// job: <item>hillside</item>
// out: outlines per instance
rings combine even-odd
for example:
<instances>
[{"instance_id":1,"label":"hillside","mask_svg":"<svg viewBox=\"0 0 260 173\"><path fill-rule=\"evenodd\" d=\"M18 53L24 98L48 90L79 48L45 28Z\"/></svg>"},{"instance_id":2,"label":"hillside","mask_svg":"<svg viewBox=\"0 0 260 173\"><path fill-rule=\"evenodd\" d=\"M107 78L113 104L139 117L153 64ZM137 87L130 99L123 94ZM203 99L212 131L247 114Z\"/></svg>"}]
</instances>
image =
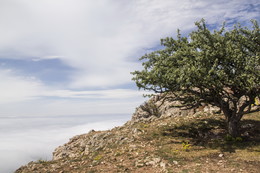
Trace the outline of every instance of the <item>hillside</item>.
<instances>
[{"instance_id":1,"label":"hillside","mask_svg":"<svg viewBox=\"0 0 260 173\"><path fill-rule=\"evenodd\" d=\"M69 142L55 149L52 161L40 160L31 162L26 165L19 168L15 173L43 173L47 172L56 173L72 173L119 172L147 172L151 173L168 172L178 172L182 173L195 172L258 172L260 168L260 112L253 113L245 116L241 123L242 138L233 139L230 137L226 136L225 122L221 113L218 109L210 106L204 105L196 109L187 110L176 107L177 102L162 102L158 98L154 98L139 107L133 115L132 120L128 121L125 125L105 131L95 131L93 130L86 134L79 135L71 138Z\"/></svg>"}]
</instances>

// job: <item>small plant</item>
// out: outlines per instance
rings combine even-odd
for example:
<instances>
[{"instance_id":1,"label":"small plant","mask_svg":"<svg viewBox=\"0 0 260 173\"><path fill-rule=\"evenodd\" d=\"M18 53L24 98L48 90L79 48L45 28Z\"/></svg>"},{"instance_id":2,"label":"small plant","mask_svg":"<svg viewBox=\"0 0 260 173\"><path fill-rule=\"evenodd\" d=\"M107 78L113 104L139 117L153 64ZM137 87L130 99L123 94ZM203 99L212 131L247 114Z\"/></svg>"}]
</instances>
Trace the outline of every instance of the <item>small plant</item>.
<instances>
[{"instance_id":1,"label":"small plant","mask_svg":"<svg viewBox=\"0 0 260 173\"><path fill-rule=\"evenodd\" d=\"M225 141L232 142L241 142L244 140L240 137L233 137L228 134L228 135L225 136Z\"/></svg>"},{"instance_id":2,"label":"small plant","mask_svg":"<svg viewBox=\"0 0 260 173\"><path fill-rule=\"evenodd\" d=\"M94 158L95 161L99 161L102 157L101 155L98 155L95 157Z\"/></svg>"},{"instance_id":3,"label":"small plant","mask_svg":"<svg viewBox=\"0 0 260 173\"><path fill-rule=\"evenodd\" d=\"M182 150L185 151L189 151L191 148L191 143L190 145L188 141L184 142L186 141L183 141L182 146Z\"/></svg>"},{"instance_id":4,"label":"small plant","mask_svg":"<svg viewBox=\"0 0 260 173\"><path fill-rule=\"evenodd\" d=\"M236 142L242 142L244 140L240 137L236 137L235 141L236 139Z\"/></svg>"},{"instance_id":5,"label":"small plant","mask_svg":"<svg viewBox=\"0 0 260 173\"><path fill-rule=\"evenodd\" d=\"M144 124L143 126L144 128L148 128L150 126L148 124Z\"/></svg>"},{"instance_id":6,"label":"small plant","mask_svg":"<svg viewBox=\"0 0 260 173\"><path fill-rule=\"evenodd\" d=\"M95 173L97 171L95 170L90 170L86 173Z\"/></svg>"},{"instance_id":7,"label":"small plant","mask_svg":"<svg viewBox=\"0 0 260 173\"><path fill-rule=\"evenodd\" d=\"M37 163L42 164L47 164L48 162L48 161L43 159L39 159L37 162Z\"/></svg>"},{"instance_id":8,"label":"small plant","mask_svg":"<svg viewBox=\"0 0 260 173\"><path fill-rule=\"evenodd\" d=\"M225 136L225 141L232 141L233 139L233 137L228 134L228 135Z\"/></svg>"},{"instance_id":9,"label":"small plant","mask_svg":"<svg viewBox=\"0 0 260 173\"><path fill-rule=\"evenodd\" d=\"M140 106L141 109L149 114L149 116L153 116L152 115L159 117L160 116L160 112L157 105L151 100L148 100L150 101L144 103L144 104Z\"/></svg>"},{"instance_id":10,"label":"small plant","mask_svg":"<svg viewBox=\"0 0 260 173\"><path fill-rule=\"evenodd\" d=\"M142 129L148 128L149 126L149 124L141 123L140 123L139 127Z\"/></svg>"},{"instance_id":11,"label":"small plant","mask_svg":"<svg viewBox=\"0 0 260 173\"><path fill-rule=\"evenodd\" d=\"M119 156L123 154L122 152L118 151L115 153L115 156Z\"/></svg>"},{"instance_id":12,"label":"small plant","mask_svg":"<svg viewBox=\"0 0 260 173\"><path fill-rule=\"evenodd\" d=\"M259 106L260 104L260 99L256 97L253 104L250 106Z\"/></svg>"},{"instance_id":13,"label":"small plant","mask_svg":"<svg viewBox=\"0 0 260 173\"><path fill-rule=\"evenodd\" d=\"M172 154L177 155L179 152L180 151L176 149L172 149L171 152Z\"/></svg>"}]
</instances>

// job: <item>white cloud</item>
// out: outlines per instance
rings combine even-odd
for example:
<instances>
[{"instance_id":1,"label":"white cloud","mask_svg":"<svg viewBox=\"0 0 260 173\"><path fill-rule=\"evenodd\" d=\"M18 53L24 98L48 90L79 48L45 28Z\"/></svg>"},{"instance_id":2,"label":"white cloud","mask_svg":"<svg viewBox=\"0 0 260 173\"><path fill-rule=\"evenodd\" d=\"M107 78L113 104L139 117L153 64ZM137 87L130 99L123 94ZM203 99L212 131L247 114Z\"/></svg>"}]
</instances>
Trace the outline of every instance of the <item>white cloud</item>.
<instances>
[{"instance_id":1,"label":"white cloud","mask_svg":"<svg viewBox=\"0 0 260 173\"><path fill-rule=\"evenodd\" d=\"M36 100L42 97L52 97L63 98L70 99L68 98L91 99L125 99L130 98L137 97L144 93L136 90L130 89L126 89L94 90L83 90L79 91L62 89L57 89L48 87L44 85L39 81L36 80L32 77L27 77L27 78L19 76L11 70L0 70L0 77L3 81L0 86L0 98L4 103L31 100Z\"/></svg>"},{"instance_id":2,"label":"white cloud","mask_svg":"<svg viewBox=\"0 0 260 173\"><path fill-rule=\"evenodd\" d=\"M0 116L10 116L47 115L71 115L84 114L115 113L132 113L137 106L145 100L141 97L144 92L130 89L121 89L99 90L84 90L78 91L52 88L44 85L40 82L32 78L28 78L20 77L15 73L10 70L0 70L0 78L2 81L0 87L0 110L1 108Z\"/></svg>"},{"instance_id":3,"label":"white cloud","mask_svg":"<svg viewBox=\"0 0 260 173\"><path fill-rule=\"evenodd\" d=\"M92 86L99 87L115 86L119 84L123 84L130 81L130 77L129 72L139 67L136 63L129 62L137 59L143 52L143 48L152 47L159 43L159 38L175 34L177 28L187 31L194 27L194 21L198 20L204 17L210 23L222 22L226 19L230 18L242 20L247 20L253 17L259 17L258 13L243 10L248 3L260 4L256 1L210 1L202 0L198 1L190 0L183 1L159 0L121 1L109 0L86 1L80 0L41 0L37 1L29 0L2 0L0 7L0 19L1 23L0 34L1 38L0 43L0 54L24 57L38 57L42 58L60 55L62 60L68 64L80 70L80 75L75 75L72 79L70 86L79 88Z\"/></svg>"},{"instance_id":4,"label":"white cloud","mask_svg":"<svg viewBox=\"0 0 260 173\"><path fill-rule=\"evenodd\" d=\"M38 95L42 87L42 84L38 81L32 78L28 77L20 77L15 74L12 70L0 70L0 80L1 78L0 87L0 104L3 103L8 103L16 101L24 101L30 99L32 99Z\"/></svg>"},{"instance_id":5,"label":"white cloud","mask_svg":"<svg viewBox=\"0 0 260 173\"><path fill-rule=\"evenodd\" d=\"M97 90L89 91L91 90L83 91L64 90L51 90L40 93L39 96L47 97L51 97L70 98L89 99L124 99L136 97L141 95L139 94L145 93L134 90L126 89L114 89L112 90Z\"/></svg>"}]
</instances>

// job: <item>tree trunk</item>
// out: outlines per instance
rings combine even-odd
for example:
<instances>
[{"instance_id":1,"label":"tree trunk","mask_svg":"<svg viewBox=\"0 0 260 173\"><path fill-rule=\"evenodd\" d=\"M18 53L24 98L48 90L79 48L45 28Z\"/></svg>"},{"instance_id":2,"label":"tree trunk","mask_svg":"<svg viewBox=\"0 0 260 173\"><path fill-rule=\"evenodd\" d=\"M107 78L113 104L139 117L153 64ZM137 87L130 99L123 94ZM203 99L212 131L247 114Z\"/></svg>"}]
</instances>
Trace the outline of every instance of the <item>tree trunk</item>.
<instances>
[{"instance_id":1,"label":"tree trunk","mask_svg":"<svg viewBox=\"0 0 260 173\"><path fill-rule=\"evenodd\" d=\"M238 121L236 117L231 117L233 118L229 118L228 121L228 131L229 135L235 138L236 137L240 136L239 129L239 119Z\"/></svg>"}]
</instances>

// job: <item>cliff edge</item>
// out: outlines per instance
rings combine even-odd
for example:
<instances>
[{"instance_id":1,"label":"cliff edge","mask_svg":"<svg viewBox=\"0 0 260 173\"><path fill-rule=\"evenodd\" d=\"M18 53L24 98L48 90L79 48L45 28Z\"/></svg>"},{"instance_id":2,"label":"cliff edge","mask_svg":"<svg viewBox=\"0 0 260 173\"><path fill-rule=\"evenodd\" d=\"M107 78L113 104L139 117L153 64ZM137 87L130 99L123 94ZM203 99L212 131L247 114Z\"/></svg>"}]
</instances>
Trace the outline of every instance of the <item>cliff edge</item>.
<instances>
[{"instance_id":1,"label":"cliff edge","mask_svg":"<svg viewBox=\"0 0 260 173\"><path fill-rule=\"evenodd\" d=\"M92 130L88 133L76 136L70 139L69 142L55 149L53 153L53 159L49 161L43 160L28 163L28 164L19 168L15 173L43 173L47 172L56 173L72 173L117 172L138 172L142 173L147 172L151 173L156 172L243 172L257 172L260 167L260 116L259 112L246 116L241 123L242 138L234 139L229 139L226 135L225 123L223 116L218 108L207 105L203 105L195 109L187 109L179 106L180 103L164 101L158 97L154 97L149 100L137 108L130 121L126 122L123 126L114 128L106 131L98 131Z\"/></svg>"}]
</instances>

